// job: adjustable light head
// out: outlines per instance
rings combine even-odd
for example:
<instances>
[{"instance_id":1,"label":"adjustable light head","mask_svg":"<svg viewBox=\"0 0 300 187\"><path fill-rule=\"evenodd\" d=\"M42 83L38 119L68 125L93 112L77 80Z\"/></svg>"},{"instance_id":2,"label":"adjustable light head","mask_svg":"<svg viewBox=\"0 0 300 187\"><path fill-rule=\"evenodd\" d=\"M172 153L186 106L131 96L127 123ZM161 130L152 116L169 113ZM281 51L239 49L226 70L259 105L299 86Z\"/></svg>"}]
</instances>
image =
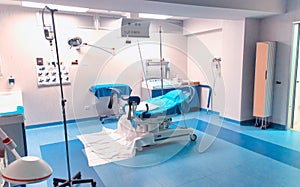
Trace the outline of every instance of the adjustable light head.
<instances>
[{"instance_id":1,"label":"adjustable light head","mask_svg":"<svg viewBox=\"0 0 300 187\"><path fill-rule=\"evenodd\" d=\"M70 48L75 47L80 47L82 44L82 39L79 37L75 37L68 39L68 44L72 47Z\"/></svg>"},{"instance_id":2,"label":"adjustable light head","mask_svg":"<svg viewBox=\"0 0 300 187\"><path fill-rule=\"evenodd\" d=\"M11 138L7 136L7 135L0 127L0 138L7 149L11 151L14 156L15 156L16 160L11 163L7 166L4 169L1 174L3 179L7 181L8 182L16 184L23 184L34 183L39 182L45 180L51 176L52 174L52 168L43 160L37 157L30 156L20 157L16 150L15 149L17 146Z\"/></svg>"},{"instance_id":3,"label":"adjustable light head","mask_svg":"<svg viewBox=\"0 0 300 187\"><path fill-rule=\"evenodd\" d=\"M47 179L48 178L52 175L52 170L50 166L43 160L40 158L33 156L26 156L16 160L7 166L2 173L2 178L8 182L15 184L24 184L35 183L40 182Z\"/></svg>"}]
</instances>

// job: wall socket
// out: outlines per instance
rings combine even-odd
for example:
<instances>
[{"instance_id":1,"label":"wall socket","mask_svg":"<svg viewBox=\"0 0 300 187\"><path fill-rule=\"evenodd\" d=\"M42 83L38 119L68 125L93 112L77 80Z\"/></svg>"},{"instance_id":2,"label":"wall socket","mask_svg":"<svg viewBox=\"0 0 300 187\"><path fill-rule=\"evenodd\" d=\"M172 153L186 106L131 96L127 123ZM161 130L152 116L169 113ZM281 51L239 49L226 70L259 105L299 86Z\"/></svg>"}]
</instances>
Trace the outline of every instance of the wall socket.
<instances>
[{"instance_id":1,"label":"wall socket","mask_svg":"<svg viewBox=\"0 0 300 187\"><path fill-rule=\"evenodd\" d=\"M84 110L89 110L90 108L90 106L84 106Z\"/></svg>"}]
</instances>

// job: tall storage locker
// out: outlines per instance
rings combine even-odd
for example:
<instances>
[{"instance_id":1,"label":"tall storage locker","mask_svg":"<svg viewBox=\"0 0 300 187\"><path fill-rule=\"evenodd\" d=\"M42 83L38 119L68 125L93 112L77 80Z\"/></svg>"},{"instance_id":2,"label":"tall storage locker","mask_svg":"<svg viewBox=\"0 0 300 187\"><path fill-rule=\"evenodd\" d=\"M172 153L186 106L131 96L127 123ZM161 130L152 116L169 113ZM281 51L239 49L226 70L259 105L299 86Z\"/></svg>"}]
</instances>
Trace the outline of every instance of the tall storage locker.
<instances>
[{"instance_id":1,"label":"tall storage locker","mask_svg":"<svg viewBox=\"0 0 300 187\"><path fill-rule=\"evenodd\" d=\"M257 42L256 47L256 59L255 74L254 95L253 110L253 114L256 118L255 126L259 126L263 129L267 128L268 124L268 119L272 114L272 108L273 88L274 72L275 58L276 46L276 42L266 41L268 42Z\"/></svg>"}]
</instances>

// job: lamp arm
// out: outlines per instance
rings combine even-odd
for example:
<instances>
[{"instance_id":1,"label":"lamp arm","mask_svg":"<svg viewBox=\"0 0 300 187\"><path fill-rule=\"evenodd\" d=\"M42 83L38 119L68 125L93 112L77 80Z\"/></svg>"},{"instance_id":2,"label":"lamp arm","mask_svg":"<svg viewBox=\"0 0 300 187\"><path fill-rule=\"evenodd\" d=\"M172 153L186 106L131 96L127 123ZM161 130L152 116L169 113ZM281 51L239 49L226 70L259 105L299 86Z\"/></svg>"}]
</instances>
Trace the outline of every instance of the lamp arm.
<instances>
[{"instance_id":1,"label":"lamp arm","mask_svg":"<svg viewBox=\"0 0 300 187\"><path fill-rule=\"evenodd\" d=\"M84 45L97 48L110 54L114 55L114 50L116 49L112 48L110 49L113 51L110 51L101 47L93 45L87 43L83 43L83 45Z\"/></svg>"},{"instance_id":2,"label":"lamp arm","mask_svg":"<svg viewBox=\"0 0 300 187\"><path fill-rule=\"evenodd\" d=\"M17 147L16 143L8 136L7 135L2 129L1 127L0 130L0 138L2 141L2 142L8 150L12 151L11 152L15 157L17 159L21 158L19 154L18 153L15 148Z\"/></svg>"}]
</instances>

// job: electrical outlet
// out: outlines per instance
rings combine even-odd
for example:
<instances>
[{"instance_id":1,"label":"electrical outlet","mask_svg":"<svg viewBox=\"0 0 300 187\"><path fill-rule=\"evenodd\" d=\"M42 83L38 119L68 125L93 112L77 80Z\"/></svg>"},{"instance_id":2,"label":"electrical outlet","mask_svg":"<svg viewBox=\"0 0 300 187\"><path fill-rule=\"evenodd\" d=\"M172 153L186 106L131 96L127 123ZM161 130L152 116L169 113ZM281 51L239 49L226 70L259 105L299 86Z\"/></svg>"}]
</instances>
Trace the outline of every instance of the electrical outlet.
<instances>
[{"instance_id":1,"label":"electrical outlet","mask_svg":"<svg viewBox=\"0 0 300 187\"><path fill-rule=\"evenodd\" d=\"M84 110L89 110L90 108L90 106L84 106Z\"/></svg>"}]
</instances>

